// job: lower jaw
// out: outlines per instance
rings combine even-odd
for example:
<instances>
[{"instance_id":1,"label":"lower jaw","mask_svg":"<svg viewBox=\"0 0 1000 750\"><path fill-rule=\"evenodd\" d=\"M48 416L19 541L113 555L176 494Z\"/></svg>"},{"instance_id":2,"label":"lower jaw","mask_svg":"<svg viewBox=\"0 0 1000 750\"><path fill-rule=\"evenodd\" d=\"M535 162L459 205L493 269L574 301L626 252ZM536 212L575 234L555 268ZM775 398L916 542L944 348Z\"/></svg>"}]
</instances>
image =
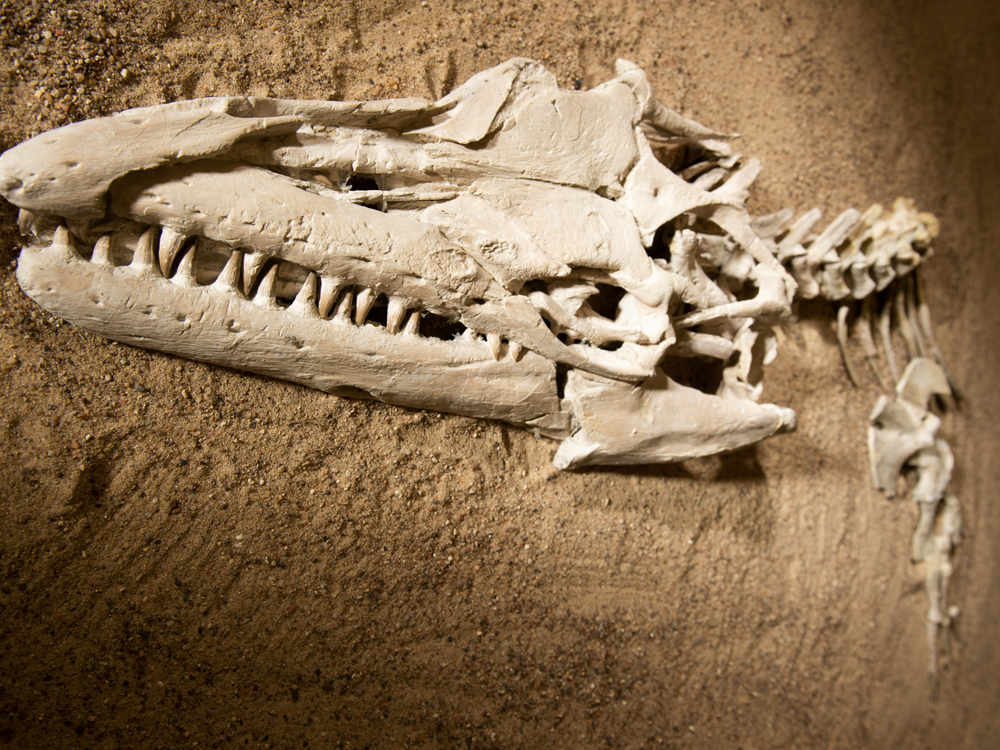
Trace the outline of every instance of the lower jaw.
<instances>
[{"instance_id":1,"label":"lower jaw","mask_svg":"<svg viewBox=\"0 0 1000 750\"><path fill-rule=\"evenodd\" d=\"M302 315L290 309L259 307L233 287L179 285L163 277L156 266L107 266L83 259L69 242L53 242L50 246L25 248L19 258L17 276L21 287L40 307L80 328L112 340L297 383L340 396L374 399L395 405L505 421L536 430L538 435L565 440L554 458L559 469L598 464L662 463L733 450L794 428L794 412L768 404L720 398L674 383L659 368L639 385L602 378L571 369L560 395L556 364L530 350L495 360L487 342L469 337L446 341L430 337L390 333L382 327L321 318L318 313Z\"/></svg>"},{"instance_id":2,"label":"lower jaw","mask_svg":"<svg viewBox=\"0 0 1000 750\"><path fill-rule=\"evenodd\" d=\"M496 362L486 342L478 340L443 340L413 335L393 334L380 327L298 315L287 310L260 308L235 289L177 286L153 268L97 265L78 256L72 247L55 243L47 247L28 247L20 253L17 279L28 296L49 312L85 330L116 341L297 383L336 395L374 399L396 405L500 420L537 429L548 437L562 438L572 433L570 415L560 409L555 364L533 352L525 350L517 361L509 355Z\"/></svg>"}]
</instances>

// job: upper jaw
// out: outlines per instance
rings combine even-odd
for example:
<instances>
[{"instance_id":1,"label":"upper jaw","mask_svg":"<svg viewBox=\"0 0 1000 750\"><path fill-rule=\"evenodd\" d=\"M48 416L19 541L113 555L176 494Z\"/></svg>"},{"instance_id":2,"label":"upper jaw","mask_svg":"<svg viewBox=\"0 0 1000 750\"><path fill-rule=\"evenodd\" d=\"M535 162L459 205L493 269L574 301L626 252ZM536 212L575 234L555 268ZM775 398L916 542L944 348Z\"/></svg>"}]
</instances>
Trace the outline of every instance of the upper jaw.
<instances>
[{"instance_id":1,"label":"upper jaw","mask_svg":"<svg viewBox=\"0 0 1000 750\"><path fill-rule=\"evenodd\" d=\"M205 282L222 269L230 253L242 252L241 287L245 294L255 293L268 266L279 263L274 296L292 300L311 271L316 274L319 315L332 317L338 300L353 292L358 301L354 319L363 324L367 316L366 307L382 295L387 301L386 327L397 330L413 315L434 315L487 338L494 355L504 346L530 349L558 363L605 377L635 382L649 376L673 339L667 324L652 341L637 329L599 316L552 315L552 299L539 290L507 290L476 258L433 226L401 214L387 213L304 188L299 181L265 168L217 160L200 160L128 173L110 184L106 212L101 218L76 221L53 216L41 221L24 212L23 228L43 232L35 239L46 241L54 220L72 229L81 243L95 245L103 232L125 260L128 245L149 228L154 230L150 242L162 273L170 278L194 239L201 243L203 260L195 270ZM616 352L599 346L621 343ZM565 330L568 340L556 335Z\"/></svg>"}]
</instances>

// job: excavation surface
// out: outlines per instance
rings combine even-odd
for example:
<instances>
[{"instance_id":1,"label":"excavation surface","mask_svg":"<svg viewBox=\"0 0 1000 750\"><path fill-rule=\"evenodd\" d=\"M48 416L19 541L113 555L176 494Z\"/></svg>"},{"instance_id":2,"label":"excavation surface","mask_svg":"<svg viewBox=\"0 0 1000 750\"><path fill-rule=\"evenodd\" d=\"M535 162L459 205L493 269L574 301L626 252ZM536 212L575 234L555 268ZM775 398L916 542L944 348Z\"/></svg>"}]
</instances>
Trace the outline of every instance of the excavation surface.
<instances>
[{"instance_id":1,"label":"excavation surface","mask_svg":"<svg viewBox=\"0 0 1000 750\"><path fill-rule=\"evenodd\" d=\"M710 127L743 134L737 149L765 163L750 204L756 214L818 206L826 216L907 195L941 219L942 231L924 275L941 345L964 394L961 410L946 417L941 433L952 445L967 537L957 549L950 599L960 610L936 690L927 678L922 570L907 561L916 510L904 496L887 501L869 485L865 421L880 391L873 376L852 388L839 362L831 306L810 302L783 328L762 398L798 411L799 430L735 454L671 466L559 473L550 466L555 445L505 425L339 398L296 386L106 342L63 324L26 299L13 276L20 241L13 207L0 206L0 524L0 747L346 747L638 748L663 746L763 748L991 747L997 732L1000 514L993 496L1000 480L996 342L1000 181L996 127L1000 14L985 3L809 3L494 2L137 2L5 4L0 7L0 149L64 122L182 98L234 94L298 98L439 97L478 71L516 55L539 59L568 87L591 87L613 76L616 56L643 66L661 102Z\"/></svg>"}]
</instances>

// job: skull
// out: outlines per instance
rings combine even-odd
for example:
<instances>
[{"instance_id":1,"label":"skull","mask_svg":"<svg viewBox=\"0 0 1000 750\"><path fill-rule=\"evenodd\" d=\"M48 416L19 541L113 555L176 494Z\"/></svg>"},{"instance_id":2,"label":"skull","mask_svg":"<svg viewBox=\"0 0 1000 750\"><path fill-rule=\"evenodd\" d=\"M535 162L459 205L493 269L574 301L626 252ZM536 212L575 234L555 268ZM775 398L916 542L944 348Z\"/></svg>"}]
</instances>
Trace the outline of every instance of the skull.
<instances>
[{"instance_id":1,"label":"skull","mask_svg":"<svg viewBox=\"0 0 1000 750\"><path fill-rule=\"evenodd\" d=\"M761 366L774 357L772 322L787 313L796 285L749 223L744 203L760 165L731 154L728 137L684 118L657 102L642 70L619 60L616 78L588 92L563 90L539 63L517 58L477 75L438 102L415 99L357 102L296 101L240 97L202 99L137 109L44 133L0 155L0 192L21 209L20 225L34 240L21 254L17 277L26 294L55 315L108 338L301 383L332 393L516 423L561 441L556 466L670 461L734 449L794 427L794 411L759 403Z\"/></svg>"}]
</instances>

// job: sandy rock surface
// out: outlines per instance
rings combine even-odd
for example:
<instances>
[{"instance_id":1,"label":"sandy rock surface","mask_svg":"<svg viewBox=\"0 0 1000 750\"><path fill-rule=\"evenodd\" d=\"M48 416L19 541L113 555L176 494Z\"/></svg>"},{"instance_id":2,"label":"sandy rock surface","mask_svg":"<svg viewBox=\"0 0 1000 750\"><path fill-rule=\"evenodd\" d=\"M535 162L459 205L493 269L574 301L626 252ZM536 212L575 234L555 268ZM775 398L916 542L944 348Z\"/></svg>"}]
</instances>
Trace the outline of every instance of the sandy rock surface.
<instances>
[{"instance_id":1,"label":"sandy rock surface","mask_svg":"<svg viewBox=\"0 0 1000 750\"><path fill-rule=\"evenodd\" d=\"M853 389L840 364L829 305L807 304L780 331L780 354L766 375L764 399L798 410L800 430L735 454L671 466L558 473L550 466L555 445L502 425L341 399L294 386L105 342L49 317L19 291L12 268L21 245L12 206L0 206L0 743L18 748L345 747L753 747L993 747L998 729L1000 596L994 583L1000 565L998 343L1000 152L1000 11L988 2L647 2L271 2L3 2L0 9L0 149L64 122L182 98L230 94L349 99L442 95L477 71L519 54L543 61L566 87L591 87L612 76L616 56L645 67L660 101L713 128L744 133L738 149L765 162L750 205L755 213L819 206L827 216L907 194L941 219L942 231L924 275L941 345L966 398L941 427L957 458L954 484L969 532L956 554L951 601L961 609L936 691L927 678L922 570L907 561L916 510L904 496L887 501L870 486L865 449L866 417L880 391L872 376Z\"/></svg>"}]
</instances>

